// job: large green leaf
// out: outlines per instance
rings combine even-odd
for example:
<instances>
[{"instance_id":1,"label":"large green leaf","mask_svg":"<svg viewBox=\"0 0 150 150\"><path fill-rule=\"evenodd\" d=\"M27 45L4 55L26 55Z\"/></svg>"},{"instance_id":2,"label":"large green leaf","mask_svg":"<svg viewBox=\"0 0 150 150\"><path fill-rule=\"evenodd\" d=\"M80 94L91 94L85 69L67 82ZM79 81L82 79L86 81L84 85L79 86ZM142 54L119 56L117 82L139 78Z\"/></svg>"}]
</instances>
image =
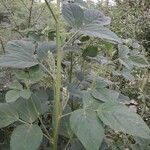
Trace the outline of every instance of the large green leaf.
<instances>
[{"instance_id":1,"label":"large green leaf","mask_svg":"<svg viewBox=\"0 0 150 150\"><path fill-rule=\"evenodd\" d=\"M20 91L18 90L11 90L7 92L5 98L6 102L13 102L17 100L20 96Z\"/></svg>"},{"instance_id":2,"label":"large green leaf","mask_svg":"<svg viewBox=\"0 0 150 150\"><path fill-rule=\"evenodd\" d=\"M74 0L73 2L84 8L87 8L88 6L87 2L83 0ZM66 0L66 1L67 1L68 0Z\"/></svg>"},{"instance_id":3,"label":"large green leaf","mask_svg":"<svg viewBox=\"0 0 150 150\"><path fill-rule=\"evenodd\" d=\"M82 98L83 104L84 109L89 108L95 110L98 108L101 103L99 103L101 102L97 100L91 95L91 91L82 91L82 96L83 94Z\"/></svg>"},{"instance_id":4,"label":"large green leaf","mask_svg":"<svg viewBox=\"0 0 150 150\"><path fill-rule=\"evenodd\" d=\"M16 80L14 81L9 85L9 89L18 90L19 90L23 89L22 85L17 81Z\"/></svg>"},{"instance_id":5,"label":"large green leaf","mask_svg":"<svg viewBox=\"0 0 150 150\"><path fill-rule=\"evenodd\" d=\"M111 128L118 131L121 131L128 134L144 138L149 138L150 140L150 130L149 128L139 115L129 109L129 108L122 104L116 103L105 103L100 106L99 105L98 112L99 117L103 122L103 123L107 125Z\"/></svg>"},{"instance_id":6,"label":"large green leaf","mask_svg":"<svg viewBox=\"0 0 150 150\"><path fill-rule=\"evenodd\" d=\"M88 24L90 25L86 25L82 27L79 31L82 35L83 34L90 36L99 38L115 42L116 43L122 43L121 39L114 33L107 28L102 26L99 24Z\"/></svg>"},{"instance_id":7,"label":"large green leaf","mask_svg":"<svg viewBox=\"0 0 150 150\"><path fill-rule=\"evenodd\" d=\"M93 97L104 102L106 102L111 101L109 102L113 101L116 101L117 100L119 96L119 92L105 88L98 88L100 89L95 89L91 90L91 93Z\"/></svg>"},{"instance_id":8,"label":"large green leaf","mask_svg":"<svg viewBox=\"0 0 150 150\"><path fill-rule=\"evenodd\" d=\"M18 113L8 104L4 103L1 103L0 106L0 128L5 127L13 123L19 119Z\"/></svg>"},{"instance_id":9,"label":"large green leaf","mask_svg":"<svg viewBox=\"0 0 150 150\"><path fill-rule=\"evenodd\" d=\"M77 138L73 138L70 143L70 150L85 150L85 149L81 143Z\"/></svg>"},{"instance_id":10,"label":"large green leaf","mask_svg":"<svg viewBox=\"0 0 150 150\"><path fill-rule=\"evenodd\" d=\"M30 53L33 54L35 50L35 47L32 41L26 40L22 39L24 40L17 40L9 41L6 46L6 52L11 54L12 53L20 53L20 51L22 51L26 53Z\"/></svg>"},{"instance_id":11,"label":"large green leaf","mask_svg":"<svg viewBox=\"0 0 150 150\"><path fill-rule=\"evenodd\" d=\"M133 64L132 61L127 58L122 59L124 58L119 58L119 62L127 68L127 69L131 70L133 68Z\"/></svg>"},{"instance_id":12,"label":"large green leaf","mask_svg":"<svg viewBox=\"0 0 150 150\"><path fill-rule=\"evenodd\" d=\"M102 25L106 25L110 24L111 20L110 18L105 16L103 13L98 10L94 9L87 9L89 10L85 10L84 13L84 20L86 24L93 23Z\"/></svg>"},{"instance_id":13,"label":"large green leaf","mask_svg":"<svg viewBox=\"0 0 150 150\"><path fill-rule=\"evenodd\" d=\"M145 57L141 56L129 56L129 61L130 59L133 64L134 65L138 67L147 67L149 65Z\"/></svg>"},{"instance_id":14,"label":"large green leaf","mask_svg":"<svg viewBox=\"0 0 150 150\"><path fill-rule=\"evenodd\" d=\"M16 75L17 79L22 80L25 82L29 82L31 84L36 83L36 82L41 80L45 75L45 74L41 67L37 66L30 68L27 70L19 70L15 71L15 77Z\"/></svg>"},{"instance_id":15,"label":"large green leaf","mask_svg":"<svg viewBox=\"0 0 150 150\"><path fill-rule=\"evenodd\" d=\"M59 131L59 134L63 136L68 138L72 138L73 136L72 130L71 130L69 121L70 117L70 115L68 115L62 118L61 119ZM63 111L63 115L70 113L72 113L71 108L67 105L65 108L64 113Z\"/></svg>"},{"instance_id":16,"label":"large green leaf","mask_svg":"<svg viewBox=\"0 0 150 150\"><path fill-rule=\"evenodd\" d=\"M81 7L77 5L72 3L67 3L69 4L64 3L62 7L62 13L64 18L70 26L74 27L76 29L82 26L83 22L84 15L83 11Z\"/></svg>"},{"instance_id":17,"label":"large green leaf","mask_svg":"<svg viewBox=\"0 0 150 150\"><path fill-rule=\"evenodd\" d=\"M132 81L136 79L134 77L131 73L133 72L131 70L124 68L120 71L120 70L113 71L113 75L119 76L123 76L126 80Z\"/></svg>"},{"instance_id":18,"label":"large green leaf","mask_svg":"<svg viewBox=\"0 0 150 150\"><path fill-rule=\"evenodd\" d=\"M75 45L73 46L68 46L64 47L64 52L69 53L70 52L75 53L79 53L81 49L79 46Z\"/></svg>"},{"instance_id":19,"label":"large green leaf","mask_svg":"<svg viewBox=\"0 0 150 150\"><path fill-rule=\"evenodd\" d=\"M130 73L133 73L129 70L125 68L121 71L122 76L127 80L133 81L134 80L135 80L134 76Z\"/></svg>"},{"instance_id":20,"label":"large green leaf","mask_svg":"<svg viewBox=\"0 0 150 150\"><path fill-rule=\"evenodd\" d=\"M18 41L14 41L8 42L8 43L6 47L6 54L0 57L0 66L4 67L19 68L26 68L34 66L38 64L38 62L36 58L35 59L34 50L34 45L30 42L29 41L17 40Z\"/></svg>"},{"instance_id":21,"label":"large green leaf","mask_svg":"<svg viewBox=\"0 0 150 150\"><path fill-rule=\"evenodd\" d=\"M128 53L129 55L130 50L126 45L120 44L118 45L119 55L119 56L121 59L128 58Z\"/></svg>"},{"instance_id":22,"label":"large green leaf","mask_svg":"<svg viewBox=\"0 0 150 150\"><path fill-rule=\"evenodd\" d=\"M25 99L29 99L31 95L32 94L30 90L26 89L22 90L20 92L20 97L24 98Z\"/></svg>"},{"instance_id":23,"label":"large green leaf","mask_svg":"<svg viewBox=\"0 0 150 150\"><path fill-rule=\"evenodd\" d=\"M129 102L129 100L130 100L128 96L122 95L124 94L119 93L119 95L117 101L122 102Z\"/></svg>"},{"instance_id":24,"label":"large green leaf","mask_svg":"<svg viewBox=\"0 0 150 150\"><path fill-rule=\"evenodd\" d=\"M101 123L97 117L96 112L89 110L80 109L75 111L71 114L70 120L71 128L72 130L81 142L86 149L87 150L92 150L90 149L98 150L101 144L104 137L104 131L102 126Z\"/></svg>"},{"instance_id":25,"label":"large green leaf","mask_svg":"<svg viewBox=\"0 0 150 150\"><path fill-rule=\"evenodd\" d=\"M37 125L27 125L23 124L25 125L21 125L16 128L13 132L11 137L10 146L12 150L37 150L40 145L41 141L42 143L43 134L39 126Z\"/></svg>"},{"instance_id":26,"label":"large green leaf","mask_svg":"<svg viewBox=\"0 0 150 150\"><path fill-rule=\"evenodd\" d=\"M41 60L46 58L48 54L48 51L53 52L55 52L56 48L56 43L54 41L51 41L47 42L39 43L38 48L37 46L36 52L38 56L39 59Z\"/></svg>"},{"instance_id":27,"label":"large green leaf","mask_svg":"<svg viewBox=\"0 0 150 150\"><path fill-rule=\"evenodd\" d=\"M46 104L42 104L38 97L37 96L32 94L32 95L28 100L22 99L24 98L19 98L14 104L14 106L16 109L18 113L20 118L25 121L31 123L32 123L42 114L46 111L47 111L47 109Z\"/></svg>"},{"instance_id":28,"label":"large green leaf","mask_svg":"<svg viewBox=\"0 0 150 150\"><path fill-rule=\"evenodd\" d=\"M143 139L138 137L134 137L135 142L136 143L132 145L132 150L149 150L150 148L150 140L148 139Z\"/></svg>"},{"instance_id":29,"label":"large green leaf","mask_svg":"<svg viewBox=\"0 0 150 150\"><path fill-rule=\"evenodd\" d=\"M31 91L26 89L22 90L11 90L7 92L5 98L6 102L12 102L16 101L19 97L21 97L25 99L29 99L31 95Z\"/></svg>"}]
</instances>

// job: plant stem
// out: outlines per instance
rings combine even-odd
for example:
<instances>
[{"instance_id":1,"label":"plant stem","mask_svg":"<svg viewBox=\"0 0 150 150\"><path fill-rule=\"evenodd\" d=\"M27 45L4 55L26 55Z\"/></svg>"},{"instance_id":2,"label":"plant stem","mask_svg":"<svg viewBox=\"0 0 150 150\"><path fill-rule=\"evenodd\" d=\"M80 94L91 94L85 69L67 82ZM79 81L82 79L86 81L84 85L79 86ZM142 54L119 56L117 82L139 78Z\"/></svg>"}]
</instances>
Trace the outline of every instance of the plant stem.
<instances>
[{"instance_id":1,"label":"plant stem","mask_svg":"<svg viewBox=\"0 0 150 150\"><path fill-rule=\"evenodd\" d=\"M143 107L141 113L142 118L143 117L145 112L146 107L146 103L145 96L143 93L144 93L144 89L146 85L147 81L147 68L144 72L143 81L141 85L140 89L142 93L142 97Z\"/></svg>"},{"instance_id":2,"label":"plant stem","mask_svg":"<svg viewBox=\"0 0 150 150\"><path fill-rule=\"evenodd\" d=\"M69 73L69 82L71 83L72 82L72 78L73 66L73 52L70 52L70 61L71 61Z\"/></svg>"},{"instance_id":3,"label":"plant stem","mask_svg":"<svg viewBox=\"0 0 150 150\"><path fill-rule=\"evenodd\" d=\"M31 125L31 124L21 119L18 119L18 121L22 122L20 123Z\"/></svg>"},{"instance_id":4,"label":"plant stem","mask_svg":"<svg viewBox=\"0 0 150 150\"><path fill-rule=\"evenodd\" d=\"M34 0L32 0L31 3L30 10L29 8L29 13L28 24L28 28L30 28L31 20L32 16L32 12Z\"/></svg>"},{"instance_id":5,"label":"plant stem","mask_svg":"<svg viewBox=\"0 0 150 150\"><path fill-rule=\"evenodd\" d=\"M68 44L72 42L72 41L76 36L78 33L78 31L76 31L68 40L62 47L63 48L65 48Z\"/></svg>"},{"instance_id":6,"label":"plant stem","mask_svg":"<svg viewBox=\"0 0 150 150\"><path fill-rule=\"evenodd\" d=\"M57 20L56 16L53 11L50 5L47 0L45 0L45 2L53 17L55 21L56 23L57 21Z\"/></svg>"},{"instance_id":7,"label":"plant stem","mask_svg":"<svg viewBox=\"0 0 150 150\"><path fill-rule=\"evenodd\" d=\"M53 125L54 129L53 134L54 143L53 146L53 150L57 150L58 139L58 135L60 122L60 117L62 112L61 107L61 102L60 98L61 92L61 74L62 70L61 65L63 54L63 48L61 47L60 30L60 0L57 0L57 12L55 21L56 25L56 38L57 54L57 64L56 77L55 90L54 88L55 92L55 99L54 104L53 121Z\"/></svg>"},{"instance_id":8,"label":"plant stem","mask_svg":"<svg viewBox=\"0 0 150 150\"><path fill-rule=\"evenodd\" d=\"M0 43L2 47L3 52L5 55L5 51L4 44L1 37L0 38Z\"/></svg>"},{"instance_id":9,"label":"plant stem","mask_svg":"<svg viewBox=\"0 0 150 150\"><path fill-rule=\"evenodd\" d=\"M61 102L60 98L61 92L61 74L62 70L61 65L63 54L63 47L62 49L61 44L60 27L60 0L57 0L57 13L55 14L52 9L50 5L47 0L45 0L47 6L53 17L55 21L56 27L56 39L57 55L57 64L56 68L57 66L56 74L54 90L54 102L53 115L52 119L53 125L53 142L54 140L53 146L53 150L57 150L58 139L58 135L60 122L60 117L62 113Z\"/></svg>"},{"instance_id":10,"label":"plant stem","mask_svg":"<svg viewBox=\"0 0 150 150\"><path fill-rule=\"evenodd\" d=\"M40 122L42 127L46 134L46 136L50 142L51 143L53 144L53 140L50 134L49 133L49 132L46 128L41 118L39 116L39 120Z\"/></svg>"}]
</instances>

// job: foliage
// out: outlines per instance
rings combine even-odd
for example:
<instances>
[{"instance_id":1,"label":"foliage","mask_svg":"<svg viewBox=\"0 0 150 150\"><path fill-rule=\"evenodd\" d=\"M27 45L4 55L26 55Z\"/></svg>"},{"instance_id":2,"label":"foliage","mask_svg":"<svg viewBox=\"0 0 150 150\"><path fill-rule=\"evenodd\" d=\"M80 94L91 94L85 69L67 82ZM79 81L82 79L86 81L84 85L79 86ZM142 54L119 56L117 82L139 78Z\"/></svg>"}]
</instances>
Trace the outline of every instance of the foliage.
<instances>
[{"instance_id":1,"label":"foliage","mask_svg":"<svg viewBox=\"0 0 150 150\"><path fill-rule=\"evenodd\" d=\"M50 2L44 1L54 20L53 24L41 30L31 30L31 15L33 2L30 5L30 13L28 23L24 30L28 31L22 37L7 42L4 52L0 58L0 66L11 71L11 77L5 93L5 100L0 103L0 127L6 130L11 127L10 140L10 146L7 145L9 149L16 150L25 149L23 150L50 149L78 149L96 150L108 148L113 149L117 148L117 144L123 148L149 147L147 142L150 138L150 132L149 125L142 118L148 109L146 105L148 95L144 92L147 82L147 71L149 66L149 62L145 56L145 52L135 40L127 40L120 37L108 28L111 21L110 17L105 16L102 12L96 9L89 9L87 5L78 1L73 3L63 2L60 17L60 4L57 0L57 6L54 10ZM141 112L132 109L132 105L137 109L137 102L132 100L133 98L137 100L142 100L144 105ZM133 84L137 84L133 89L134 93L127 90L132 88ZM39 31L40 34L35 34ZM121 144L118 144L119 140Z\"/></svg>"}]
</instances>

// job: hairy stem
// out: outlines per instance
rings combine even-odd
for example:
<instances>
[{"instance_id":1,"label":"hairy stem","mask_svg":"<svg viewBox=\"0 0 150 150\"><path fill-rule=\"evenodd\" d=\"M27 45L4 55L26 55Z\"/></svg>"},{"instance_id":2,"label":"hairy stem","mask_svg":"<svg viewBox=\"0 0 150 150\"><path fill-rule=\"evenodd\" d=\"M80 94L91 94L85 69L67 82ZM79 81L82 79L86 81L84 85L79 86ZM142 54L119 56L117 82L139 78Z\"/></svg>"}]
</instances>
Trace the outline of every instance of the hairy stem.
<instances>
[{"instance_id":1,"label":"hairy stem","mask_svg":"<svg viewBox=\"0 0 150 150\"><path fill-rule=\"evenodd\" d=\"M53 115L52 119L53 125L53 150L57 150L58 140L58 136L60 121L60 117L62 113L61 100L60 101L61 89L61 72L62 70L61 65L63 54L63 48L61 47L60 30L60 0L57 0L57 13L55 14L52 9L50 5L47 0L45 0L47 6L55 21L56 29L56 39L57 55L57 64L56 68L57 66L56 74L54 90L54 102Z\"/></svg>"},{"instance_id":2,"label":"hairy stem","mask_svg":"<svg viewBox=\"0 0 150 150\"><path fill-rule=\"evenodd\" d=\"M31 3L30 10L29 8L29 13L28 24L28 28L30 28L32 15L32 12L34 0L32 0Z\"/></svg>"},{"instance_id":3,"label":"hairy stem","mask_svg":"<svg viewBox=\"0 0 150 150\"><path fill-rule=\"evenodd\" d=\"M1 37L0 38L0 43L2 47L3 52L5 55L5 50L3 41Z\"/></svg>"},{"instance_id":4,"label":"hairy stem","mask_svg":"<svg viewBox=\"0 0 150 150\"><path fill-rule=\"evenodd\" d=\"M56 38L57 54L57 65L56 76L56 80L54 90L55 92L54 97L55 95L54 99L54 103L53 120L53 128L54 126L53 134L53 138L54 142L53 146L53 150L57 150L58 140L58 136L60 121L60 117L62 112L60 96L61 96L61 74L62 70L61 65L63 54L63 48L61 47L60 30L60 0L57 0L57 14L55 15L48 2L46 1L48 0L45 0L46 3L55 21L56 27Z\"/></svg>"},{"instance_id":5,"label":"hairy stem","mask_svg":"<svg viewBox=\"0 0 150 150\"><path fill-rule=\"evenodd\" d=\"M143 79L143 81L141 85L140 90L142 93L142 98L143 106L141 114L142 118L143 117L145 112L146 107L146 103L145 96L143 93L144 93L144 89L147 83L147 69L145 69Z\"/></svg>"},{"instance_id":6,"label":"hairy stem","mask_svg":"<svg viewBox=\"0 0 150 150\"><path fill-rule=\"evenodd\" d=\"M53 11L50 5L47 0L45 0L45 2L47 6L53 17L55 21L56 23L57 21L57 20L56 16Z\"/></svg>"},{"instance_id":7,"label":"hairy stem","mask_svg":"<svg viewBox=\"0 0 150 150\"><path fill-rule=\"evenodd\" d=\"M73 68L73 52L70 52L70 61L71 61L69 73L69 82L71 83L72 82L72 78Z\"/></svg>"}]
</instances>

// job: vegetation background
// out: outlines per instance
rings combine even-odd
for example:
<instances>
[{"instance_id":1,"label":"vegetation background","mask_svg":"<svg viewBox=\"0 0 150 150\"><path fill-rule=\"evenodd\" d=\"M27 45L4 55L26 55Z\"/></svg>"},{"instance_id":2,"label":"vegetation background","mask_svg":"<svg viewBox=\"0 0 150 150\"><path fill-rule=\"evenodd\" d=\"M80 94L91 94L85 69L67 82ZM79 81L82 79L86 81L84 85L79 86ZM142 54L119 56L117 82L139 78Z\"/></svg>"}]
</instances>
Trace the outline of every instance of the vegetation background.
<instances>
[{"instance_id":1,"label":"vegetation background","mask_svg":"<svg viewBox=\"0 0 150 150\"><path fill-rule=\"evenodd\" d=\"M68 104L72 111L81 107L80 96L80 91L89 87L88 83L85 79L89 72L88 81L90 81L94 78L100 77L99 79L108 84L109 89L119 91L127 97L121 98L128 100L123 102L130 110L139 114L150 128L150 88L149 67L147 67L141 59L137 62L138 58L134 61L135 67L131 71L123 66L130 65L126 62L122 64L118 60L119 55L117 46L110 42L105 41L98 38L91 38L87 36L80 37L77 39L73 39L76 45L82 49L82 53L73 53L70 51L65 54L65 58L62 63L63 72L62 75L70 85L64 85L62 91L65 92L66 86L70 87L67 89L72 97L73 101ZM29 38L39 43L44 41L47 42L52 41L56 39L56 31L55 27L56 25L52 14L50 14L49 9L46 4L39 1L29 0L0 0L0 54L2 55L6 53L6 46L9 41ZM87 0L87 3L81 0L75 0L73 1L68 1L71 3L75 2L82 7L99 10L111 18L111 24L109 25L109 29L118 35L131 50L131 53L144 55L148 63L150 59L150 4L149 0L115 0L113 5L107 0L102 0L95 3L91 0ZM47 98L49 102L48 106L51 108L53 96L52 86L53 84L51 79L41 73L42 71L35 67L33 71L24 69L30 74L28 80L25 72L19 72L15 69L5 68L0 68L0 103L6 103L7 99L14 98L14 94L5 96L10 89L12 82L19 81L24 89L30 89L32 92L40 90L39 98L46 91ZM137 137L133 138L133 137L105 127L106 137L99 150L126 150L130 149L135 150L146 150L150 149L150 141ZM78 139L72 140L67 134L69 127L61 123L61 126L58 146L60 150L66 149L71 150L80 150L84 149ZM10 140L13 129L20 123L15 123L0 129L0 150L10 150ZM71 35L70 32L70 27L67 26L62 16L60 22L61 29L62 41L67 41ZM35 117L36 123L41 126L42 123L47 127L51 125L51 113L43 116L43 123L34 116L28 116L32 119ZM39 149L44 150L49 149L50 145L47 140L44 139ZM54 12L57 13L56 3L51 3ZM90 88L94 87L97 81L95 79L90 86ZM75 63L75 65L70 69L70 64ZM26 91L25 97L31 93ZM52 66L54 62L47 62ZM48 55L49 58L53 59L53 56ZM66 91L65 99L68 96ZM115 63L112 67L110 63ZM111 81L114 84L109 84ZM66 114L69 112L66 109ZM51 128L47 130L50 132Z\"/></svg>"}]
</instances>

